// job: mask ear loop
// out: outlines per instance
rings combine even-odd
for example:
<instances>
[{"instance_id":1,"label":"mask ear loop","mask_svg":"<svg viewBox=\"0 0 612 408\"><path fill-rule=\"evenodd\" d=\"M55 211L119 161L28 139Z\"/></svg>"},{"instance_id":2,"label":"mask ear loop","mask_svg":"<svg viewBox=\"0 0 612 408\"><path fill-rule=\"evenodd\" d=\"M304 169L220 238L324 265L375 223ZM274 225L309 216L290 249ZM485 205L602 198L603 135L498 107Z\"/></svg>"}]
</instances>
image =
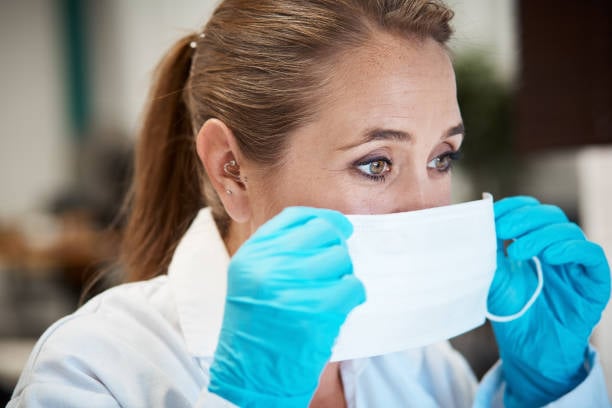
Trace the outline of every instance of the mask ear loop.
<instances>
[{"instance_id":1,"label":"mask ear loop","mask_svg":"<svg viewBox=\"0 0 612 408\"><path fill-rule=\"evenodd\" d=\"M532 296L523 307L520 311L511 315L503 316L495 315L491 313L487 310L486 317L490 320L496 322L501 322L503 323L512 321L517 319L523 316L529 309L537 299L542 291L544 281L543 276L542 268L540 260L535 256L531 259L536 266L536 270L538 281L537 286Z\"/></svg>"}]
</instances>

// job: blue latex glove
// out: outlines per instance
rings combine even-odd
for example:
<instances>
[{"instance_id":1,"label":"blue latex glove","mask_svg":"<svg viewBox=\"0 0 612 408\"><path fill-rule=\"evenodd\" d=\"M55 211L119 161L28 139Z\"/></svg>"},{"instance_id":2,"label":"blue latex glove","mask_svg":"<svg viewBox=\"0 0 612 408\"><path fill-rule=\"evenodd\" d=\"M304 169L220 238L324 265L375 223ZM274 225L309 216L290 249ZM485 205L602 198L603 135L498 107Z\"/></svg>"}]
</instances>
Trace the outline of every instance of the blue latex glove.
<instances>
[{"instance_id":1,"label":"blue latex glove","mask_svg":"<svg viewBox=\"0 0 612 408\"><path fill-rule=\"evenodd\" d=\"M520 310L534 292L538 280L531 257L536 256L541 260L544 280L543 291L530 309L521 318L507 323L492 322L502 361L502 371L506 382L505 407L531 407L540 406L557 399L576 387L588 374L585 362L589 338L610 296L610 269L602 248L587 240L578 226L569 222L562 210L557 207L541 204L532 197L513 197L496 202L494 207L498 242L498 267L489 293L488 304L490 312L499 315L510 315ZM514 239L512 243L504 250L504 243Z\"/></svg>"},{"instance_id":2,"label":"blue latex glove","mask_svg":"<svg viewBox=\"0 0 612 408\"><path fill-rule=\"evenodd\" d=\"M320 375L331 355L332 348L341 326L352 309L366 300L364 286L354 275L345 240L352 234L352 224L340 212L302 207L293 207L287 209L259 228L251 238L244 243L231 260L228 272L228 289L221 333L210 371L211 378L209 390L241 407L307 407L317 387Z\"/></svg>"}]
</instances>

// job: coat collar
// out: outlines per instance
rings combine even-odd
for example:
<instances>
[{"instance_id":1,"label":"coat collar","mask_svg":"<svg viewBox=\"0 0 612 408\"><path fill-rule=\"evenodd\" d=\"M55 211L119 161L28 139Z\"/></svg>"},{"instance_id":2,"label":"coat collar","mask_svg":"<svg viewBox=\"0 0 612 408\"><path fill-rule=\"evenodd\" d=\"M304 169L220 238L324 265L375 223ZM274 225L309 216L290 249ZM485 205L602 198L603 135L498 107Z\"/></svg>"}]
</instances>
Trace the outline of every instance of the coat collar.
<instances>
[{"instance_id":1,"label":"coat collar","mask_svg":"<svg viewBox=\"0 0 612 408\"><path fill-rule=\"evenodd\" d=\"M227 271L229 263L229 255L212 216L210 208L202 208L177 246L168 269L169 282L175 298L180 324L188 350L191 354L197 357L211 357L214 353L220 332L223 316L225 299L227 290Z\"/></svg>"}]
</instances>

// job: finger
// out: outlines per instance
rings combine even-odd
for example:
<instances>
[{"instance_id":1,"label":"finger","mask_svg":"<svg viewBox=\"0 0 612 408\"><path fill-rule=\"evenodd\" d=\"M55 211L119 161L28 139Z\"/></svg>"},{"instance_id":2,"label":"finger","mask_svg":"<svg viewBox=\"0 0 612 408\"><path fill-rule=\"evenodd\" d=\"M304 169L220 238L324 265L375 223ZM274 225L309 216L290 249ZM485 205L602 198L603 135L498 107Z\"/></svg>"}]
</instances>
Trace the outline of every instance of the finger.
<instances>
[{"instance_id":1,"label":"finger","mask_svg":"<svg viewBox=\"0 0 612 408\"><path fill-rule=\"evenodd\" d=\"M592 242L584 240L577 241L566 241L552 246L543 252L541 259L544 262L551 265L565 266L580 265L582 268L565 268L558 272L560 278L567 282L571 282L573 288L585 298L593 302L599 302L604 305L608 302L610 295L610 267L602 248L598 245Z\"/></svg>"},{"instance_id":2,"label":"finger","mask_svg":"<svg viewBox=\"0 0 612 408\"><path fill-rule=\"evenodd\" d=\"M291 229L297 226L302 225L312 218L315 217L314 216L308 207L290 207L286 208L259 227L252 237L266 236L267 235L275 234L286 229Z\"/></svg>"},{"instance_id":3,"label":"finger","mask_svg":"<svg viewBox=\"0 0 612 408\"><path fill-rule=\"evenodd\" d=\"M507 249L507 253L510 258L518 260L527 260L539 254L548 247L554 244L565 241L574 240L584 240L585 237L581 229L575 223L562 223L560 224L554 224L546 226L525 235L512 242Z\"/></svg>"},{"instance_id":4,"label":"finger","mask_svg":"<svg viewBox=\"0 0 612 408\"><path fill-rule=\"evenodd\" d=\"M353 276L353 266L347 248L341 244L324 250L312 251L308 254L300 253L292 253L290 257L278 252L265 258L265 263L256 268L252 268L252 264L238 265L235 257L232 261L234 265L230 267L231 272L243 271L240 281L241 289L255 298L262 300L269 300L274 299L281 303L300 305L310 304L316 306L318 297L311 293L329 286L338 285L347 276Z\"/></svg>"},{"instance_id":5,"label":"finger","mask_svg":"<svg viewBox=\"0 0 612 408\"><path fill-rule=\"evenodd\" d=\"M596 268L600 267L609 271L609 265L604 252L600 246L590 241L582 240L574 240L561 242L551 246L543 252L541 258L543 262L553 265L561 265L571 263L579 264L589 268Z\"/></svg>"},{"instance_id":6,"label":"finger","mask_svg":"<svg viewBox=\"0 0 612 408\"><path fill-rule=\"evenodd\" d=\"M340 212L334 210L324 209L315 209L315 214L326 221L337 230L342 237L346 240L352 235L353 231L353 226L346 216Z\"/></svg>"},{"instance_id":7,"label":"finger","mask_svg":"<svg viewBox=\"0 0 612 408\"><path fill-rule=\"evenodd\" d=\"M340 317L342 321L351 310L365 301L366 297L365 289L362 282L353 274L349 274L335 281L328 281L309 284L293 285L282 290L276 293L276 301L280 304L290 305L291 308L296 311L302 311L309 314L320 314L329 313L337 318ZM278 293L282 293L282 297L278 297Z\"/></svg>"},{"instance_id":8,"label":"finger","mask_svg":"<svg viewBox=\"0 0 612 408\"><path fill-rule=\"evenodd\" d=\"M355 275L351 274L342 277L336 284L329 286L321 291L318 298L321 306L327 310L331 310L345 316L356 307L366 301L366 292L363 284Z\"/></svg>"},{"instance_id":9,"label":"finger","mask_svg":"<svg viewBox=\"0 0 612 408\"><path fill-rule=\"evenodd\" d=\"M530 232L548 225L568 222L568 218L565 214L559 207L551 205L539 205L535 206L527 206L516 209L500 217L496 221L496 229L497 237L504 240L518 238Z\"/></svg>"},{"instance_id":10,"label":"finger","mask_svg":"<svg viewBox=\"0 0 612 408\"><path fill-rule=\"evenodd\" d=\"M287 231L275 241L278 241L279 249L289 252L295 251L309 253L320 250L327 247L340 244L345 244L345 240L338 229L322 218L318 217L309 220L304 224Z\"/></svg>"},{"instance_id":11,"label":"finger","mask_svg":"<svg viewBox=\"0 0 612 408\"><path fill-rule=\"evenodd\" d=\"M290 229L283 229L274 231L266 235L260 234L254 235L244 244L240 247L234 258L238 255L252 260L256 259L263 260L270 270L268 273L275 271L282 273L288 268L301 269L301 263L318 252L337 245L347 247L346 243L339 233L323 220L314 219L307 223L300 225L296 224Z\"/></svg>"},{"instance_id":12,"label":"finger","mask_svg":"<svg viewBox=\"0 0 612 408\"><path fill-rule=\"evenodd\" d=\"M254 237L274 237L281 234L285 231L295 229L304 225L315 218L319 218L323 220L337 231L343 239L347 239L352 233L353 227L349 220L342 213L332 210L309 207L288 207L259 228L254 235Z\"/></svg>"},{"instance_id":13,"label":"finger","mask_svg":"<svg viewBox=\"0 0 612 408\"><path fill-rule=\"evenodd\" d=\"M353 273L353 265L347 247L343 245L336 245L331 247L316 251L303 259L299 273L286 274L290 279L301 280L308 282L316 283L325 280L337 280L344 276Z\"/></svg>"},{"instance_id":14,"label":"finger","mask_svg":"<svg viewBox=\"0 0 612 408\"><path fill-rule=\"evenodd\" d=\"M537 199L529 196L516 196L514 197L506 198L498 201L494 203L494 212L496 218L500 217L518 208L526 206L532 206L541 204Z\"/></svg>"}]
</instances>

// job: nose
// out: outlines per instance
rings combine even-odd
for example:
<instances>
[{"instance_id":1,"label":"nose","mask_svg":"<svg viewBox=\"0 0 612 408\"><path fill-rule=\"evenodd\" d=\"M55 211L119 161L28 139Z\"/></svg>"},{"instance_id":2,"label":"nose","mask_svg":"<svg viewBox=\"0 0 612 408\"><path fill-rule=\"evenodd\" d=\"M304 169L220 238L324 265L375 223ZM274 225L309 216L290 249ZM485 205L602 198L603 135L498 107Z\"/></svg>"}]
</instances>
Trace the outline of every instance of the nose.
<instances>
[{"instance_id":1,"label":"nose","mask_svg":"<svg viewBox=\"0 0 612 408\"><path fill-rule=\"evenodd\" d=\"M422 185L417 185L419 186L414 186L405 193L402 202L401 208L397 212L413 211L433 207L431 197Z\"/></svg>"},{"instance_id":2,"label":"nose","mask_svg":"<svg viewBox=\"0 0 612 408\"><path fill-rule=\"evenodd\" d=\"M412 194L409 205L411 207L407 210L418 210L432 207L431 198L427 192L423 187L424 186L419 186Z\"/></svg>"},{"instance_id":3,"label":"nose","mask_svg":"<svg viewBox=\"0 0 612 408\"><path fill-rule=\"evenodd\" d=\"M404 212L436 207L450 204L451 199L450 194L450 183L440 180L432 179L426 174L413 174L407 181L403 183L397 194L395 212Z\"/></svg>"}]
</instances>

